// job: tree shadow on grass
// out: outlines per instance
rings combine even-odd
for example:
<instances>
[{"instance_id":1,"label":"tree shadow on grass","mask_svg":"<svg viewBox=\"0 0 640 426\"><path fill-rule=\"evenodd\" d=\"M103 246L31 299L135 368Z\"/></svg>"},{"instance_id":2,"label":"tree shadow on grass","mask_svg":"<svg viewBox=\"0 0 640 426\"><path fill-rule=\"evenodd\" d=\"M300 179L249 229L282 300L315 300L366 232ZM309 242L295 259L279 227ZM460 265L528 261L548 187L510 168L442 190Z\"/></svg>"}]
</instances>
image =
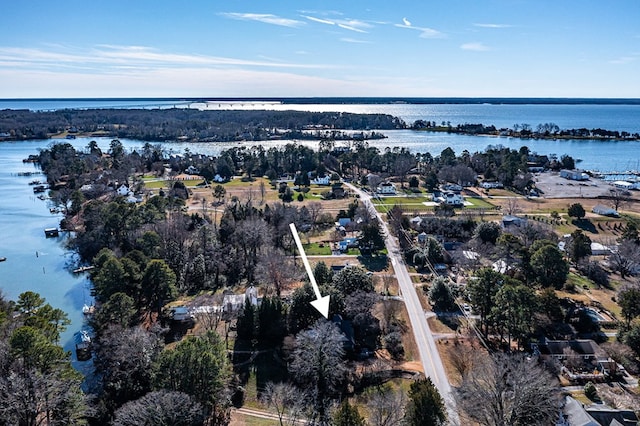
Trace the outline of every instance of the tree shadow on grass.
<instances>
[{"instance_id":1,"label":"tree shadow on grass","mask_svg":"<svg viewBox=\"0 0 640 426\"><path fill-rule=\"evenodd\" d=\"M573 225L584 231L595 234L598 234L599 232L594 224L588 219L575 219L571 221Z\"/></svg>"},{"instance_id":2,"label":"tree shadow on grass","mask_svg":"<svg viewBox=\"0 0 640 426\"><path fill-rule=\"evenodd\" d=\"M388 266L389 261L387 255L379 255L375 256L367 255L359 255L357 259L368 271L379 272L386 270Z\"/></svg>"}]
</instances>

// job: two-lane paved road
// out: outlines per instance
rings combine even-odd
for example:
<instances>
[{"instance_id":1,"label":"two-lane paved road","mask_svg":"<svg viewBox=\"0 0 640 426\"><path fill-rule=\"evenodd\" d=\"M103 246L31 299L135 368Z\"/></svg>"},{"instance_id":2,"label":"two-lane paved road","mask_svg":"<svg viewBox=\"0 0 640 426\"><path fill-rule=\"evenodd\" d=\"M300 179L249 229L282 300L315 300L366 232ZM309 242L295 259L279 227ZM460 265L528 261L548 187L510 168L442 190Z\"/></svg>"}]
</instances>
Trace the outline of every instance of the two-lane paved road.
<instances>
[{"instance_id":1,"label":"two-lane paved road","mask_svg":"<svg viewBox=\"0 0 640 426\"><path fill-rule=\"evenodd\" d=\"M366 206L370 213L379 219L384 236L389 257L399 284L400 290L404 298L409 317L425 374L430 378L439 391L446 403L448 414L449 424L458 425L459 421L451 388L433 336L427 322L425 312L422 307L414 286L403 260L402 254L397 241L390 233L387 225L380 214L375 209L371 201L371 196L358 188L348 183L344 183L355 193L359 195L360 199Z\"/></svg>"}]
</instances>

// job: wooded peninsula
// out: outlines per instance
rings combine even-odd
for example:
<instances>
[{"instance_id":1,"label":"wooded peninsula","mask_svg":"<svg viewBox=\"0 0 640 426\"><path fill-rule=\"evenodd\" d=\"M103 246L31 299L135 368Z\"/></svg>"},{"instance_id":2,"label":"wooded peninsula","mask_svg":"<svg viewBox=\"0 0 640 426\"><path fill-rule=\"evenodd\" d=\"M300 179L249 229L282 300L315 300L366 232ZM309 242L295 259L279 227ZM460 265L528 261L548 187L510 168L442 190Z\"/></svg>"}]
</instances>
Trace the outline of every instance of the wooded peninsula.
<instances>
[{"instance_id":1,"label":"wooded peninsula","mask_svg":"<svg viewBox=\"0 0 640 426\"><path fill-rule=\"evenodd\" d=\"M211 111L183 108L161 109L73 109L52 111L0 110L0 141L7 140L46 139L56 137L72 138L76 136L126 138L152 142L175 141L209 142L257 141L288 139L311 140L355 140L382 139L386 137L381 131L385 130L408 129L422 131L453 133L465 135L486 135L511 137L523 139L575 139L640 141L640 133L596 128L561 129L556 123L541 123L534 126L527 123L518 123L509 128L498 128L491 124L486 124L440 122L420 119L408 125L400 118L387 114L361 114L338 112L283 111L261 110L221 110Z\"/></svg>"}]
</instances>

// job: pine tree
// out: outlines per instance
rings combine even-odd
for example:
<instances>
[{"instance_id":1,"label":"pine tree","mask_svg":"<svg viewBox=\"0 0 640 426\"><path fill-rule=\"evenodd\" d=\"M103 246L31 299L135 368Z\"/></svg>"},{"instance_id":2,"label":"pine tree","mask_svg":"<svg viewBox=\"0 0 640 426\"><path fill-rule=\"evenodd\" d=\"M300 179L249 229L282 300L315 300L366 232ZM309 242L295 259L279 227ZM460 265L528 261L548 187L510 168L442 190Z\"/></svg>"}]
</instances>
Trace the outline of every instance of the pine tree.
<instances>
[{"instance_id":1,"label":"pine tree","mask_svg":"<svg viewBox=\"0 0 640 426\"><path fill-rule=\"evenodd\" d=\"M333 422L334 426L365 426L365 422L364 418L360 415L356 407L349 404L348 400L344 400L334 415Z\"/></svg>"},{"instance_id":2,"label":"pine tree","mask_svg":"<svg viewBox=\"0 0 640 426\"><path fill-rule=\"evenodd\" d=\"M405 416L406 424L410 426L435 426L444 425L446 420L446 413L443 399L429 377L425 379L418 380L412 383L409 392L409 401L407 405Z\"/></svg>"}]
</instances>

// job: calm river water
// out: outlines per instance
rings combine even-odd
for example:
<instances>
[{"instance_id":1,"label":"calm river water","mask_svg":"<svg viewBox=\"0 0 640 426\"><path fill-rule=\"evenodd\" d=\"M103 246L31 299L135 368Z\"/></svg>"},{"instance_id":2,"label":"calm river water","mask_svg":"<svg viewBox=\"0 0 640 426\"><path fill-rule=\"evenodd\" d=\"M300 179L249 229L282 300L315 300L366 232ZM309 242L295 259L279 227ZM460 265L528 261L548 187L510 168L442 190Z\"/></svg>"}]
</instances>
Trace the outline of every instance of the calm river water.
<instances>
[{"instance_id":1,"label":"calm river water","mask_svg":"<svg viewBox=\"0 0 640 426\"><path fill-rule=\"evenodd\" d=\"M67 237L61 234L60 238L45 238L43 228L58 226L61 216L50 212L46 201L37 199L28 183L43 176L18 176L23 172L40 172L34 165L22 163L22 159L55 142L51 140L33 140L18 142L0 142L0 257L6 257L8 261L0 262L0 288L7 297L14 299L23 291L30 290L40 293L50 304L67 312L72 322L61 341L67 350L73 349L73 334L83 326L82 305L91 302L89 283L85 276L74 276L70 271L75 256L65 248L64 242ZM562 128L599 127L607 129L634 132L640 131L640 106L635 105L414 105L410 104L388 105L275 105L267 106L273 109L386 113L401 117L409 124L418 118L437 122L494 124L499 127L511 127L517 123L528 123L534 127L539 123L554 122ZM523 145L540 154L567 154L581 160L579 167L604 171L640 169L640 142L523 140L507 138L464 136L460 135L397 130L384 132L388 139L369 142L382 150L398 146L407 148L414 152L429 152L436 155L450 145L458 155L465 149L471 152L482 151L489 145L501 145L516 149ZM216 156L224 149L235 146L251 146L255 143L206 144L202 143L164 143L163 147L169 152L181 153L187 148L192 151ZM73 140L62 140L71 143L77 148L84 148L91 139L80 138ZM127 149L141 147L143 142L132 140L121 140ZM107 150L111 138L94 138L103 150ZM265 105L235 104L233 109L256 109ZM259 142L264 147L278 146L291 141ZM231 105L203 104L200 109L227 108ZM316 147L318 142L302 141L305 145Z\"/></svg>"}]
</instances>

